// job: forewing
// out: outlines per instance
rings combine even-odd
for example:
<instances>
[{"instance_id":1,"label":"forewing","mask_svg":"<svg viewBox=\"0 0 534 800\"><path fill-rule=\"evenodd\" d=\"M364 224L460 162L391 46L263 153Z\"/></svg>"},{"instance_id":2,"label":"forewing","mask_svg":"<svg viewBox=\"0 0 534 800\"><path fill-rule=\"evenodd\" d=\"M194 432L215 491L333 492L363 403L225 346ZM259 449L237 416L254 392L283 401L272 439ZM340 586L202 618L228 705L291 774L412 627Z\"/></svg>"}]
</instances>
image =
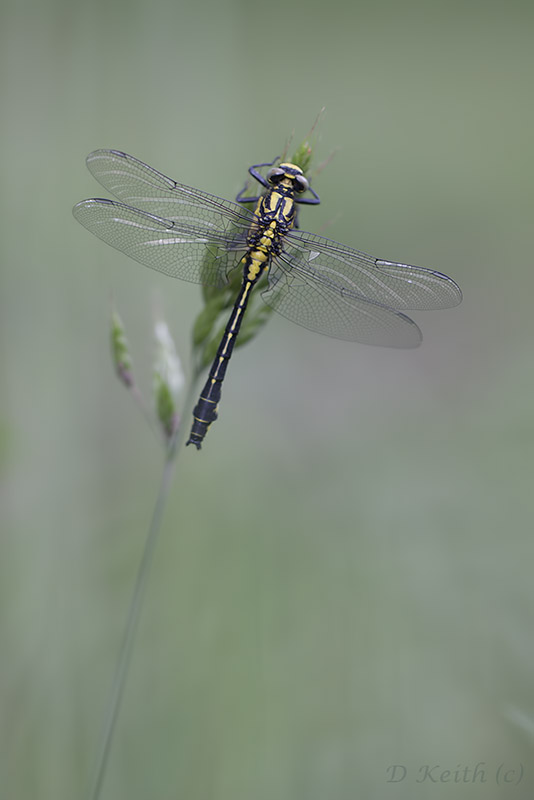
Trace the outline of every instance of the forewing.
<instances>
[{"instance_id":1,"label":"forewing","mask_svg":"<svg viewBox=\"0 0 534 800\"><path fill-rule=\"evenodd\" d=\"M310 280L354 298L380 304L396 310L427 310L453 307L461 302L462 294L457 284L449 277L436 271L420 267L378 259L359 251L351 249L323 237L299 231L291 231L287 236L284 249L286 257L297 266L301 274L308 276Z\"/></svg>"},{"instance_id":2,"label":"forewing","mask_svg":"<svg viewBox=\"0 0 534 800\"><path fill-rule=\"evenodd\" d=\"M201 235L212 230L229 233L233 231L246 230L250 227L252 215L246 208L193 188L180 184L144 163L125 153L113 150L96 150L87 157L87 167L99 183L122 202L128 205L172 221L193 226Z\"/></svg>"},{"instance_id":3,"label":"forewing","mask_svg":"<svg viewBox=\"0 0 534 800\"><path fill-rule=\"evenodd\" d=\"M86 228L104 241L142 264L165 274L185 280L216 286L224 285L227 281L227 274L236 264L242 254L242 250L229 248L229 240L227 236L210 227L197 228L193 225L162 218L114 201L102 199L90 199L78 203L73 210L74 217Z\"/></svg>"}]
</instances>

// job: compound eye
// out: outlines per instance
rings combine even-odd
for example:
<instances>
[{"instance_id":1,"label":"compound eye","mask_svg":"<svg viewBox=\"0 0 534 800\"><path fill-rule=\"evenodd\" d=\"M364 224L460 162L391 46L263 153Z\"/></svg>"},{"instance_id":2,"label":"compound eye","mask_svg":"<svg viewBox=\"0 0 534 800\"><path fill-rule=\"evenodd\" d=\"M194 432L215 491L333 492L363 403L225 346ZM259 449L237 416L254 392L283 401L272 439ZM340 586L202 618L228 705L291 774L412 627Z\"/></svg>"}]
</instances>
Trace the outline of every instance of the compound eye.
<instances>
[{"instance_id":1,"label":"compound eye","mask_svg":"<svg viewBox=\"0 0 534 800\"><path fill-rule=\"evenodd\" d=\"M298 193L301 193L305 191L309 188L309 183L307 179L302 175L297 175L294 179L295 184L295 188Z\"/></svg>"},{"instance_id":2,"label":"compound eye","mask_svg":"<svg viewBox=\"0 0 534 800\"><path fill-rule=\"evenodd\" d=\"M275 168L270 169L266 176L266 178L269 183L274 185L280 182L285 173L284 170L278 167L273 167Z\"/></svg>"}]
</instances>

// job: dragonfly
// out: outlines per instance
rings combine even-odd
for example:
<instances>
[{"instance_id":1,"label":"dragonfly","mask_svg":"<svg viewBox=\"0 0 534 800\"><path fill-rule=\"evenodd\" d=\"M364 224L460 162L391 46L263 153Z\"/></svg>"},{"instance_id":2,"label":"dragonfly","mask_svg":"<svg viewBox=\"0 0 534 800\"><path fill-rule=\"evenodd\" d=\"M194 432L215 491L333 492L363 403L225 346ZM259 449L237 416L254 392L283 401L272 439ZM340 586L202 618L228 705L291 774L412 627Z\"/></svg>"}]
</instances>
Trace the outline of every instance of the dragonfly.
<instances>
[{"instance_id":1,"label":"dragonfly","mask_svg":"<svg viewBox=\"0 0 534 800\"><path fill-rule=\"evenodd\" d=\"M242 270L242 282L206 382L193 413L193 421L188 443L200 449L210 424L216 420L222 385L251 294L263 277L262 300L279 314L306 328L342 340L400 348L416 348L422 340L421 330L404 311L452 308L461 302L462 292L454 280L435 270L379 259L315 234L300 230L297 225L297 205L317 205L321 200L298 165L278 160L250 166L249 173L260 185L260 195L246 198L246 188L232 202L179 183L128 154L115 150L96 150L87 157L87 165L94 178L118 200L94 198L77 203L72 211L76 219L96 236L138 262L161 273L187 281L218 287L228 284L230 274L238 265ZM246 204L255 203L253 211Z\"/></svg>"}]
</instances>

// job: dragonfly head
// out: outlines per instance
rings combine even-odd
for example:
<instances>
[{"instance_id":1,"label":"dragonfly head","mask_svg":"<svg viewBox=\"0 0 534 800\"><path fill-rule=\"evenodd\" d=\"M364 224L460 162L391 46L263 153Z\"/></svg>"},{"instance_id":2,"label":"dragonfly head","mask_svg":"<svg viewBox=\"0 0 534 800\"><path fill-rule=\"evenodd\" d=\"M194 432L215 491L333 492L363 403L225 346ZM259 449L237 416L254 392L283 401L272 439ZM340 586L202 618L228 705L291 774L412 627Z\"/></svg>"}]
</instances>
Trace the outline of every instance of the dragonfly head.
<instances>
[{"instance_id":1,"label":"dragonfly head","mask_svg":"<svg viewBox=\"0 0 534 800\"><path fill-rule=\"evenodd\" d=\"M298 166L290 163L283 163L278 166L270 169L266 176L268 183L274 186L281 185L291 189L298 193L303 193L309 188L309 184L302 171Z\"/></svg>"}]
</instances>

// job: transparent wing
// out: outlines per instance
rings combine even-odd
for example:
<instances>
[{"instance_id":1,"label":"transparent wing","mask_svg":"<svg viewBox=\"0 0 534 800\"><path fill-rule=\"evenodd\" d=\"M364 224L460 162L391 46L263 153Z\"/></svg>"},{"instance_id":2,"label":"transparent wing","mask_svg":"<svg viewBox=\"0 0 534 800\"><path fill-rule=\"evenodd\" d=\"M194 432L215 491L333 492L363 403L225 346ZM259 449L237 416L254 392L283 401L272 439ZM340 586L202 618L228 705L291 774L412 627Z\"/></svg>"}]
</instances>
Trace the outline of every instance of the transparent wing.
<instances>
[{"instance_id":1,"label":"transparent wing","mask_svg":"<svg viewBox=\"0 0 534 800\"><path fill-rule=\"evenodd\" d=\"M227 273L236 266L246 245L246 237L253 218L248 209L192 188L180 184L140 161L120 151L98 150L87 156L87 166L95 178L122 203L96 198L78 203L73 210L75 218L90 231L107 243L146 266L171 276L208 285L223 286L227 281Z\"/></svg>"},{"instance_id":2,"label":"transparent wing","mask_svg":"<svg viewBox=\"0 0 534 800\"><path fill-rule=\"evenodd\" d=\"M287 236L284 252L302 279L319 284L323 287L329 287L335 292L342 292L343 296L380 304L394 310L427 310L453 307L461 302L462 294L457 284L446 275L429 269L378 259L359 251L351 249L323 237L300 231L291 231Z\"/></svg>"},{"instance_id":3,"label":"transparent wing","mask_svg":"<svg viewBox=\"0 0 534 800\"><path fill-rule=\"evenodd\" d=\"M330 280L319 280L306 269L302 269L297 261L287 259L283 253L273 261L269 275L269 288L262 293L262 299L277 312L303 327L336 338L368 344L402 348L418 347L422 339L420 329L409 317L388 307L347 291L341 286Z\"/></svg>"},{"instance_id":4,"label":"transparent wing","mask_svg":"<svg viewBox=\"0 0 534 800\"><path fill-rule=\"evenodd\" d=\"M86 200L74 207L74 216L87 228L108 243L143 264L171 276L212 285L223 285L246 247L246 237L254 215L236 204L178 183L123 152L99 149L87 158L88 167L98 181L124 203L98 199ZM283 315L304 326L337 338L402 347L415 347L422 340L418 326L398 310L454 307L461 299L460 289L450 278L432 270L377 259L322 237L299 231L290 231L285 240L283 253L273 260L269 276L269 289L263 295L266 302Z\"/></svg>"},{"instance_id":5,"label":"transparent wing","mask_svg":"<svg viewBox=\"0 0 534 800\"><path fill-rule=\"evenodd\" d=\"M220 287L227 282L227 273L236 266L246 242L233 231L228 234L219 231L213 226L188 223L166 219L114 201L102 199L90 199L78 203L73 210L74 217L90 231L104 241L142 264L165 274L185 280Z\"/></svg>"},{"instance_id":6,"label":"transparent wing","mask_svg":"<svg viewBox=\"0 0 534 800\"><path fill-rule=\"evenodd\" d=\"M86 158L87 167L98 182L123 203L148 212L162 218L194 226L199 233L210 230L227 231L230 226L237 229L249 229L252 219L252 214L242 206L176 182L144 163L125 153L113 150L96 150Z\"/></svg>"}]
</instances>

